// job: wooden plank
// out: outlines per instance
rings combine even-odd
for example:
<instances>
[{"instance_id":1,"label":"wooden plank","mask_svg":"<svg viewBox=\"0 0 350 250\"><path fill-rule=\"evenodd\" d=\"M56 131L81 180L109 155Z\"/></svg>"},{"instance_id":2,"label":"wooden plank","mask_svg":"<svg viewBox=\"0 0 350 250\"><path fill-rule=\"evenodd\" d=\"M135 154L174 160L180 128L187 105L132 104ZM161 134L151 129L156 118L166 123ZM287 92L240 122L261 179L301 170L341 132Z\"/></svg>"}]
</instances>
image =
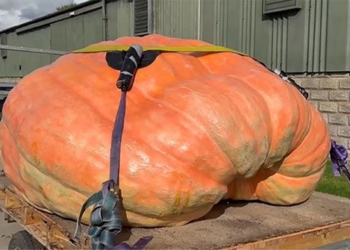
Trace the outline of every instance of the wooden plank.
<instances>
[{"instance_id":1,"label":"wooden plank","mask_svg":"<svg viewBox=\"0 0 350 250\"><path fill-rule=\"evenodd\" d=\"M350 220L341 222L309 230L307 230L295 233L264 240L246 244L242 244L222 249L223 250L245 250L268 249L311 249L341 241L345 240L350 239Z\"/></svg>"},{"instance_id":2,"label":"wooden plank","mask_svg":"<svg viewBox=\"0 0 350 250\"><path fill-rule=\"evenodd\" d=\"M0 190L0 208L4 210L8 214L18 223L21 225L43 245L48 249L62 250L65 249L88 249L87 244L86 246L82 246L78 243L72 241L72 237L70 233L61 226L57 224L57 222L44 213L34 208L24 201L10 189Z\"/></svg>"},{"instance_id":3,"label":"wooden plank","mask_svg":"<svg viewBox=\"0 0 350 250\"><path fill-rule=\"evenodd\" d=\"M240 204L230 205L220 204L203 219L181 227L148 229L137 228L125 229L119 236L122 241L131 245L142 236L151 235L155 237L146 249L169 249L178 248L235 250L242 249L252 250L259 249L309 249L349 239L350 233L350 217L347 206L350 201L337 197L320 194L315 194L310 201L301 205L290 207L277 207L259 203ZM79 242L74 242L73 237L75 225L74 221L67 220L54 215L42 212L29 205L9 188L0 191L0 207L20 224L40 242L49 249L90 249L90 241L86 234L87 227L83 226L83 239Z\"/></svg>"}]
</instances>

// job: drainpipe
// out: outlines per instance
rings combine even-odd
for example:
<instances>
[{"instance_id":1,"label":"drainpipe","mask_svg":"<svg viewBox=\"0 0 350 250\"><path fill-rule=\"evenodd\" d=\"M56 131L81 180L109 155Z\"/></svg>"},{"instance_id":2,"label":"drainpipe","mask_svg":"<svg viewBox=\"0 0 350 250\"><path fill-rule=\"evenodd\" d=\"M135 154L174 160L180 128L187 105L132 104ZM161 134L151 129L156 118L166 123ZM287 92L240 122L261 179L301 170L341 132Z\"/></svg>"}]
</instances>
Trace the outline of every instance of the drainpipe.
<instances>
[{"instance_id":1,"label":"drainpipe","mask_svg":"<svg viewBox=\"0 0 350 250\"><path fill-rule=\"evenodd\" d=\"M108 39L108 23L106 7L107 7L106 0L102 0L102 12L103 28L103 40L107 41Z\"/></svg>"},{"instance_id":2,"label":"drainpipe","mask_svg":"<svg viewBox=\"0 0 350 250\"><path fill-rule=\"evenodd\" d=\"M199 0L198 0L198 4L197 17L197 39L200 40L201 38L201 33L202 35L201 28L202 30L201 23L201 2L203 1Z\"/></svg>"}]
</instances>

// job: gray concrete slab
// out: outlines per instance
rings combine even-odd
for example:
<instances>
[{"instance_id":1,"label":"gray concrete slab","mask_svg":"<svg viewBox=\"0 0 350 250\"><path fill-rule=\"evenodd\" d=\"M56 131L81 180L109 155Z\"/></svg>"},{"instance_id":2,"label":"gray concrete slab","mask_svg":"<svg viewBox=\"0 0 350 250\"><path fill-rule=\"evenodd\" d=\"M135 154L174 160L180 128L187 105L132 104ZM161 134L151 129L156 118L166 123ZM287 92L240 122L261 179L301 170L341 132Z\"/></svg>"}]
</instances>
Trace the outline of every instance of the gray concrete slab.
<instances>
[{"instance_id":1,"label":"gray concrete slab","mask_svg":"<svg viewBox=\"0 0 350 250\"><path fill-rule=\"evenodd\" d=\"M13 234L24 229L19 224L15 222L13 223L6 223L8 222L4 220L4 213L0 212L0 249L8 249L8 246L10 241Z\"/></svg>"}]
</instances>

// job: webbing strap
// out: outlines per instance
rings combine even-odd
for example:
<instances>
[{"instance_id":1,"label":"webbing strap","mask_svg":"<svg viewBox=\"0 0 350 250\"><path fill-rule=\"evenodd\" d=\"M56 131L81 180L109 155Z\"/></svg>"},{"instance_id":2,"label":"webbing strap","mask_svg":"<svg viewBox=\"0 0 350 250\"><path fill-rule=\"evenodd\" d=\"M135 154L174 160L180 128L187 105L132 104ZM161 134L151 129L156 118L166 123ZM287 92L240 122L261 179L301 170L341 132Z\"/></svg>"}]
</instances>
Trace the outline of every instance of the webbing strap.
<instances>
[{"instance_id":1,"label":"webbing strap","mask_svg":"<svg viewBox=\"0 0 350 250\"><path fill-rule=\"evenodd\" d=\"M228 48L221 46L209 45L207 46L148 46L142 47L144 52L145 51L151 51L174 52L203 52L212 53L229 52L247 56L247 55L241 52ZM80 49L72 51L71 53L95 53L102 52L121 51L125 51L129 50L131 46L117 45L92 45L87 47Z\"/></svg>"},{"instance_id":2,"label":"webbing strap","mask_svg":"<svg viewBox=\"0 0 350 250\"><path fill-rule=\"evenodd\" d=\"M122 220L120 210L121 204L119 184L120 157L122 136L123 132L126 109L126 97L127 91L131 90L132 82L137 69L140 63L143 49L139 46L133 46L129 48L124 60L117 83L117 87L121 90L121 96L112 134L110 154L110 178L102 184L102 190L92 195L83 205L77 221L77 226L75 234L75 238L80 238L81 231L80 224L82 216L89 206L94 205L90 218L90 225L88 230L88 234L91 239L92 249L105 249L116 250L136 249L143 249L146 244L153 238L149 236L141 238L135 245L131 247L125 243L118 245L117 236L122 229Z\"/></svg>"}]
</instances>

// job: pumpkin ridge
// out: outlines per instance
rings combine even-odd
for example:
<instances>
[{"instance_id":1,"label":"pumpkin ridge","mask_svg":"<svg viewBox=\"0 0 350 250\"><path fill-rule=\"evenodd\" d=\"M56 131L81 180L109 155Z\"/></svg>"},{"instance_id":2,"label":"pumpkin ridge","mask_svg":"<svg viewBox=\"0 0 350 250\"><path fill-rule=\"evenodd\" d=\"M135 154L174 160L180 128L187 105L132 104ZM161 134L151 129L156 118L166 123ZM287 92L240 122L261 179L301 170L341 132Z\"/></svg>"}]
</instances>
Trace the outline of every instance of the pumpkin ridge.
<instances>
[{"instance_id":1,"label":"pumpkin ridge","mask_svg":"<svg viewBox=\"0 0 350 250\"><path fill-rule=\"evenodd\" d=\"M176 157L170 154L165 153L164 150L161 150L160 146L153 145L151 148L153 150L164 156L165 156L179 162L184 163L184 165L189 165L193 172L196 172L191 174L186 177L190 178L192 174L199 175L201 178L209 180L211 182L217 182L217 180L212 178L212 176L208 176L204 175L207 173L204 171L200 171L195 165L191 165L191 162L184 162ZM177 172L183 174L188 174L188 172L187 171L183 171L175 166L169 166L174 169L174 172ZM138 137L138 140L140 140L140 142L144 142L147 143L147 141L141 137Z\"/></svg>"},{"instance_id":2,"label":"pumpkin ridge","mask_svg":"<svg viewBox=\"0 0 350 250\"><path fill-rule=\"evenodd\" d=\"M248 83L247 79L242 78L238 78L235 74L230 74L226 76L229 77L235 80L235 81L239 81L243 83L244 84L246 88L248 88L250 92L255 93L255 95L253 94L249 96L250 98L253 96L259 104L259 108L263 110L261 111L264 112L265 120L265 124L267 124L267 133L268 143L267 147L269 148L266 152L264 156L265 160L263 162L259 167L259 169L263 168L266 164L267 159L268 161L270 150L270 144L271 138L273 134L272 131L273 129L271 121L271 113L268 105L265 100L265 98L261 95L259 91L256 90L253 86ZM245 123L247 124L251 131L254 131L255 128L254 128L250 125L248 119L251 117L242 114L243 119L245 119ZM250 102L247 97L247 105Z\"/></svg>"},{"instance_id":3,"label":"pumpkin ridge","mask_svg":"<svg viewBox=\"0 0 350 250\"><path fill-rule=\"evenodd\" d=\"M299 131L300 137L298 142L295 142L296 137L293 138L292 143L290 146L290 152L292 152L302 144L311 131L310 130L312 126L311 123L315 118L313 115L311 110L313 107L299 92L295 87L291 85L286 83L287 85L287 89L290 93L291 98L295 101L292 102L296 107L298 122L297 122L295 127L295 131ZM306 122L302 123L299 121L303 119L303 114L304 114L306 115L304 116L309 118ZM305 125L303 126L302 127L302 131L300 131L301 124ZM289 153L289 151L286 156L286 158L288 157Z\"/></svg>"},{"instance_id":4,"label":"pumpkin ridge","mask_svg":"<svg viewBox=\"0 0 350 250\"><path fill-rule=\"evenodd\" d=\"M179 108L174 105L174 104L170 102L160 98L161 97L148 97L153 99L153 101L157 100L160 103L166 107L177 113L185 119L186 119L191 123L193 124L196 129L199 129L206 134L207 138L213 138L211 133L206 129L205 129L203 125L194 118ZM222 151L222 149L218 143L214 139L215 144L215 148L216 148L225 155L225 157L228 161L232 163L231 159ZM198 171L198 169L195 169L199 172L197 173L203 175L208 171ZM212 176L207 176L207 178L213 179L212 178ZM195 168L195 166L192 166L192 168Z\"/></svg>"},{"instance_id":5,"label":"pumpkin ridge","mask_svg":"<svg viewBox=\"0 0 350 250\"><path fill-rule=\"evenodd\" d=\"M70 185L73 185L73 183L70 184L69 181L70 181L65 174L61 179L58 174L54 176L61 181L66 183ZM47 163L43 163L44 169L42 169L42 171L45 169L50 170L52 170L52 164L45 162ZM26 150L20 150L22 151L22 155L28 156L30 155L28 151ZM55 131L56 130L54 130L50 132L51 136L58 135L60 134L55 133ZM26 157L27 160L33 164L36 161L30 160ZM66 140L66 139L64 138L61 140L64 145ZM18 149L23 148L21 147L17 145ZM77 187L71 186L74 190ZM14 134L17 134L12 132L11 135L11 136ZM48 172L44 172L49 175L50 173ZM111 128L113 125L111 121L111 123ZM51 173L55 173L54 171ZM54 133L52 133L53 131ZM18 143L20 143L19 141Z\"/></svg>"},{"instance_id":6,"label":"pumpkin ridge","mask_svg":"<svg viewBox=\"0 0 350 250\"><path fill-rule=\"evenodd\" d=\"M303 102L304 101L301 97L299 92L292 94L291 95L294 100L293 104L294 103L298 104L296 108L298 113L298 122L295 128L295 131L299 131L300 135L301 133L299 140L295 143L296 137L294 137L290 148L290 152L287 153L286 158L288 157L290 153L291 153L302 144L310 132L312 119L312 112L310 112L310 108L313 108L306 102L307 101ZM304 114L307 113L305 116L309 118L306 122L302 123L300 122L303 118L303 114ZM290 91L298 91L292 86L288 86ZM301 124L305 125L303 126L302 127L302 131L300 130ZM301 105L302 103L303 107Z\"/></svg>"},{"instance_id":7,"label":"pumpkin ridge","mask_svg":"<svg viewBox=\"0 0 350 250\"><path fill-rule=\"evenodd\" d=\"M101 108L97 106L92 102L90 100L91 98L89 93L78 91L72 91L74 98L78 98L82 100L82 103L85 103L100 116L101 120L105 120L109 124L111 125L107 127L113 128L115 118L117 111L117 106L119 102L120 96L120 90L113 84L116 87L112 89L115 90L116 98L114 103L115 109L115 114L112 118L108 116L101 112ZM52 78L58 79L60 85L68 89L75 90L77 86L68 83L62 79L60 74L55 74L51 71ZM86 64L82 67L83 63L80 60L85 60L79 57L80 61L76 59L72 64L74 65L78 62L80 67L87 69L87 72L91 71L92 72L99 76L104 75L95 70L95 68L100 68L98 64L94 67L86 66ZM138 106L143 104L136 104L134 98L129 97L128 95L127 100L128 104ZM105 83L109 85L113 85L110 79L106 78ZM117 75L119 75L119 71L116 71L115 82L117 79ZM130 110L127 110L126 116L130 116ZM125 131L128 131L128 126L125 126ZM144 94L141 92L140 90L140 94Z\"/></svg>"},{"instance_id":8,"label":"pumpkin ridge","mask_svg":"<svg viewBox=\"0 0 350 250\"><path fill-rule=\"evenodd\" d=\"M288 177L292 177L296 178L301 177L308 176L320 171L323 167L323 162L327 160L328 155L325 156L324 159L318 158L316 162L314 159L314 154L319 156L320 152L318 151L329 152L330 148L330 143L325 139L329 136L327 130L323 129L323 133L317 133L322 136L320 137L315 136L312 130L319 126L311 124L308 132L299 147L294 149L291 154L287 156L284 162L287 166L280 168L278 173ZM308 167L312 169L305 171L301 171L298 169L293 168L293 166L296 166L298 161L299 163L301 157L305 163L302 165L306 165L312 164L312 167ZM310 120L322 122L320 117L316 115L316 109L311 109L312 111L310 115L313 118ZM311 139L313 143L307 147L312 149L302 151L300 148L305 148L309 143ZM308 153L311 151L313 154ZM288 169L284 168L288 166Z\"/></svg>"},{"instance_id":9,"label":"pumpkin ridge","mask_svg":"<svg viewBox=\"0 0 350 250\"><path fill-rule=\"evenodd\" d=\"M228 80L228 76L214 75L210 75L210 77L206 78L206 76L197 77L197 81L200 82L202 86L206 85L210 88L212 88L211 83L210 85L211 82L216 80L216 81L215 85L219 85L224 84L228 88L232 89L231 84L227 84L226 81ZM245 116L241 111L239 107L240 106L235 104L231 106L231 109L235 107L235 111L231 111L235 116L236 120L240 120L240 122L243 122L243 118L246 125L243 125L243 127L247 127L251 131L253 131L251 127L245 118ZM236 162L234 161L233 160L224 149L220 139L220 141L218 141L216 137L215 132L211 131L210 135L218 145L221 150L227 157L233 165L233 166L237 166ZM192 89L193 85L192 84L190 88L187 84L183 83L180 85L176 85L175 84L173 88L169 89L168 89L164 92L165 94L173 92L175 87L176 86L176 89L181 89L179 88L187 89L191 92L196 93L197 97L201 92L195 91ZM238 91L239 92L235 92L232 90L228 94L228 89L223 90L220 95L225 95L227 92L227 101L232 98L232 97L235 93L241 93L242 91L242 87L243 87L247 88L245 84L238 79L235 79L236 83L234 84L238 84L240 81L242 85ZM198 115L197 114L196 119L199 121L203 121L203 120L207 123L208 127L208 131L212 129L209 125L208 117L204 116L200 116L200 119ZM238 113L242 118L241 120L237 118ZM248 97L241 94L241 96L247 99L248 102ZM208 100L203 98L202 102L208 102ZM214 103L215 100L214 97L210 97ZM263 165L265 161L261 160L261 165ZM180 96L184 96L183 92L181 92ZM236 127L238 124L236 121L235 123ZM252 87L248 87L249 91ZM257 97L262 98L258 94ZM169 105L172 102L168 101ZM240 104L244 104L242 101ZM240 134L236 136L240 137ZM245 92L248 91L246 88ZM215 88L212 90L215 91Z\"/></svg>"},{"instance_id":10,"label":"pumpkin ridge","mask_svg":"<svg viewBox=\"0 0 350 250\"><path fill-rule=\"evenodd\" d=\"M273 119L271 108L273 108L269 102L270 97L264 92L259 88L259 80L258 82L259 77L264 77L272 79L272 77L277 77L271 72L267 70L265 71L259 71L258 75L251 75L246 77L242 77L241 81L243 81L246 85L250 86L255 90L251 90L258 93L263 99L263 101L266 105L268 111L266 111L268 117L267 121L270 127L269 134L270 142L275 141L280 135L273 132L277 130L273 127L277 126L271 122ZM268 154L267 161L264 166L268 166L274 164L284 158L285 158L285 153L281 152L276 155L276 150L278 150L282 147L280 145L276 145L274 149L270 143L270 148ZM278 79L278 82L274 82L271 84L277 87L281 86L282 90L286 88L288 94L284 94L285 98L289 100L295 96L288 90L290 86L283 82L280 82L280 79ZM289 128L293 122L291 119L285 126L285 130ZM285 99L282 104L283 105L288 107L290 102L288 102ZM284 147L288 152L291 145L285 145ZM281 143L285 141L289 141L290 140L283 139L278 142ZM253 88L255 84L259 89ZM284 134L284 137L288 137L288 134ZM283 103L289 103L286 105ZM278 126L282 126L279 123ZM277 128L280 130L282 128ZM232 76L232 74L229 75ZM294 135L291 136L294 137Z\"/></svg>"},{"instance_id":11,"label":"pumpkin ridge","mask_svg":"<svg viewBox=\"0 0 350 250\"><path fill-rule=\"evenodd\" d=\"M18 149L19 156L20 156L24 159L29 163L34 166L33 162L31 162L31 160L26 157L26 154L20 145L18 145L18 141L16 140L15 139L13 135L14 134L9 127L7 121L6 117L2 117L5 119L2 119L3 123L3 127L11 140ZM38 168L38 172L39 171L46 175L50 175L50 173L48 172L43 171L43 169L39 170ZM21 174L22 168L20 168L19 174Z\"/></svg>"}]
</instances>

